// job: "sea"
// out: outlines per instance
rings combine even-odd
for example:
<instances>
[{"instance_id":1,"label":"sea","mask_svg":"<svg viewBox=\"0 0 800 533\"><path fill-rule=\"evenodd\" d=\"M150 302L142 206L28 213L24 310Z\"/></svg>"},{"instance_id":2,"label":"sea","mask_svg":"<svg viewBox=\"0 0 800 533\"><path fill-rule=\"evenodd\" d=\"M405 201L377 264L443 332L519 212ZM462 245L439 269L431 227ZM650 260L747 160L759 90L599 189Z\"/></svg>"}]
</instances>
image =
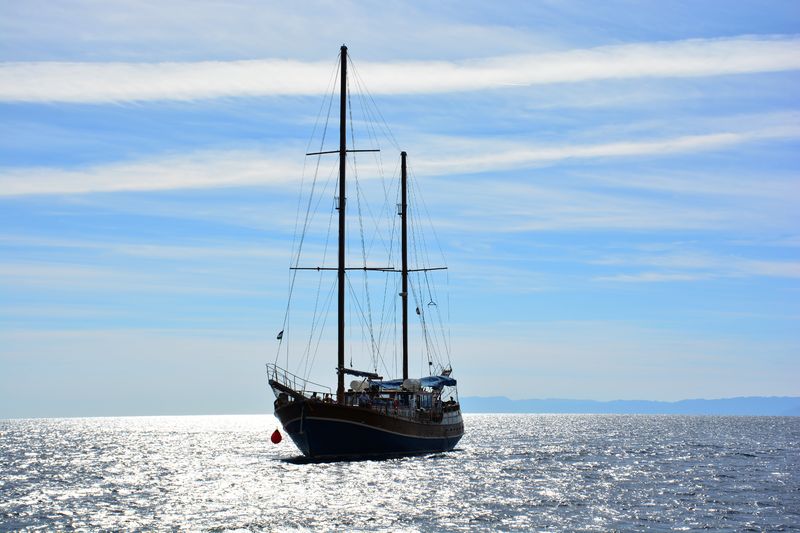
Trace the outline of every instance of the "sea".
<instances>
[{"instance_id":1,"label":"sea","mask_svg":"<svg viewBox=\"0 0 800 533\"><path fill-rule=\"evenodd\" d=\"M466 435L453 452L395 459L316 463L304 461L288 438L274 445L269 437L279 424L272 415L143 417L0 420L0 530L26 530L375 531L689 531L800 531L800 417L466 414Z\"/></svg>"}]
</instances>

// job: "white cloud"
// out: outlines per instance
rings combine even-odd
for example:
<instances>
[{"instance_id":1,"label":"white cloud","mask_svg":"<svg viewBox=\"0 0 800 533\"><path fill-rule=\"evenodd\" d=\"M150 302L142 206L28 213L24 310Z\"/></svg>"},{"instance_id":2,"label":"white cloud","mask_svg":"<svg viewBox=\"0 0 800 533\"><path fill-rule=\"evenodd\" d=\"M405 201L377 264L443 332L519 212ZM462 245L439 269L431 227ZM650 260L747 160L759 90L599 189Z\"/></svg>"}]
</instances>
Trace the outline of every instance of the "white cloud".
<instances>
[{"instance_id":1,"label":"white cloud","mask_svg":"<svg viewBox=\"0 0 800 533\"><path fill-rule=\"evenodd\" d=\"M39 288L72 291L113 291L117 293L204 294L229 295L253 297L272 297L275 295L247 284L247 280L221 276L228 272L220 270L206 272L187 269L166 273L151 270L143 271L135 271L118 266L108 265L76 264L49 262L19 261L21 262L7 262L0 266L1 286L5 288L25 289Z\"/></svg>"},{"instance_id":2,"label":"white cloud","mask_svg":"<svg viewBox=\"0 0 800 533\"><path fill-rule=\"evenodd\" d=\"M257 151L210 151L168 156L149 160L108 164L73 170L46 168L16 168L0 172L0 196L14 196L40 194L75 194L100 192L169 190L174 189L228 187L259 185L283 185L298 186L304 171L299 150L290 155L287 149L267 153ZM416 173L427 176L474 173L532 167L572 159L644 156L715 150L750 142L800 138L800 126L778 121L760 129L691 135L653 140L624 141L608 143L531 146L515 141L451 137L418 138L420 155L413 159L413 168ZM370 176L370 160L361 159L359 172L362 177ZM335 159L325 160L322 165L335 164ZM327 167L319 171L324 175L332 169Z\"/></svg>"},{"instance_id":3,"label":"white cloud","mask_svg":"<svg viewBox=\"0 0 800 533\"><path fill-rule=\"evenodd\" d=\"M675 251L659 254L643 254L605 257L591 262L597 265L617 266L628 270L645 267L644 271L622 273L595 277L597 281L629 282L633 283L691 281L699 281L723 278L765 277L782 278L800 278L800 262L796 261L755 259L737 256L712 254L704 252Z\"/></svg>"},{"instance_id":4,"label":"white cloud","mask_svg":"<svg viewBox=\"0 0 800 533\"><path fill-rule=\"evenodd\" d=\"M451 61L365 62L358 65L358 70L372 92L378 94L433 93L486 89L518 85L530 85L647 77L686 77L794 70L800 68L800 37L762 37L742 36L722 39L696 39L680 41L618 45L543 54L506 56L455 62ZM15 62L0 64L0 100L42 102L115 102L172 99L184 100L219 97L288 94L319 94L327 89L333 62L310 62L270 59L242 61L213 61L182 63L119 63Z\"/></svg>"},{"instance_id":5,"label":"white cloud","mask_svg":"<svg viewBox=\"0 0 800 533\"><path fill-rule=\"evenodd\" d=\"M76 194L98 192L169 190L174 189L291 183L303 173L297 158L279 157L267 157L259 153L240 151L209 151L203 152L170 156L141 161L116 163L75 170L47 168L28 168L8 170L0 175L3 191L0 195L11 196L37 194Z\"/></svg>"},{"instance_id":6,"label":"white cloud","mask_svg":"<svg viewBox=\"0 0 800 533\"><path fill-rule=\"evenodd\" d=\"M411 53L416 57L471 57L478 53L488 55L541 48L542 44L562 43L567 37L550 26L546 32L518 25L498 24L476 15L474 9L455 9L432 3L360 1L348 0L333 3L326 0L305 0L299 10L296 4L255 0L240 0L221 3L217 0L117 0L111 3L92 0L27 0L5 4L0 22L0 35L4 43L0 55L30 58L86 58L90 61L114 59L165 60L277 57L319 58L320 51L336 51L343 38L360 57L397 57Z\"/></svg>"},{"instance_id":7,"label":"white cloud","mask_svg":"<svg viewBox=\"0 0 800 533\"><path fill-rule=\"evenodd\" d=\"M654 140L627 141L607 143L546 146L527 146L517 143L483 143L483 150L462 150L463 153L436 158L432 155L433 150L426 150L427 158L414 165L420 173L430 175L446 174L458 172L469 173L534 166L562 160L611 157L625 157L647 155L659 155L713 150L753 141L783 139L792 139L800 137L800 126L780 125L775 127L749 131L737 131L683 136ZM463 143L477 147L481 145L478 139L452 139L450 144L444 138L439 140L441 145Z\"/></svg>"},{"instance_id":8,"label":"white cloud","mask_svg":"<svg viewBox=\"0 0 800 533\"><path fill-rule=\"evenodd\" d=\"M593 173L582 176L585 180L614 188L700 196L712 198L770 199L780 201L793 197L800 197L800 180L796 174L785 175L772 171L749 171L741 174L723 173L693 172L688 170L660 175L627 175L623 172L613 175Z\"/></svg>"},{"instance_id":9,"label":"white cloud","mask_svg":"<svg viewBox=\"0 0 800 533\"><path fill-rule=\"evenodd\" d=\"M741 274L745 275L749 274L762 276L775 277L800 278L800 261L780 261L758 260L743 260L734 265L735 271Z\"/></svg>"},{"instance_id":10,"label":"white cloud","mask_svg":"<svg viewBox=\"0 0 800 533\"><path fill-rule=\"evenodd\" d=\"M677 273L655 272L641 272L633 274L621 274L609 276L599 276L594 279L597 281L606 281L630 283L670 282L678 282L707 280L715 276L705 273Z\"/></svg>"},{"instance_id":11,"label":"white cloud","mask_svg":"<svg viewBox=\"0 0 800 533\"><path fill-rule=\"evenodd\" d=\"M94 250L127 256L167 259L202 259L206 261L213 259L247 259L252 258L262 261L267 258L276 258L288 261L288 253L279 247L285 244L281 242L266 242L261 238L256 244L236 245L229 242L210 242L199 245L188 245L141 243L113 241L57 239L24 235L0 234L0 246L4 245L52 249Z\"/></svg>"},{"instance_id":12,"label":"white cloud","mask_svg":"<svg viewBox=\"0 0 800 533\"><path fill-rule=\"evenodd\" d=\"M737 217L738 211L724 205L683 205L670 198L646 198L597 192L589 185L580 188L566 187L557 182L529 185L488 178L477 182L458 185L460 193L455 207L460 216L435 221L435 227L458 233L468 229L482 234L491 233L536 232L558 230L587 230L612 229L626 231L682 230L691 229L717 229L742 226L742 216ZM453 183L449 182L444 191L436 189L439 198L431 199L441 205L450 205L454 203L452 192ZM479 208L473 201L480 197ZM751 214L747 222L754 223Z\"/></svg>"}]
</instances>

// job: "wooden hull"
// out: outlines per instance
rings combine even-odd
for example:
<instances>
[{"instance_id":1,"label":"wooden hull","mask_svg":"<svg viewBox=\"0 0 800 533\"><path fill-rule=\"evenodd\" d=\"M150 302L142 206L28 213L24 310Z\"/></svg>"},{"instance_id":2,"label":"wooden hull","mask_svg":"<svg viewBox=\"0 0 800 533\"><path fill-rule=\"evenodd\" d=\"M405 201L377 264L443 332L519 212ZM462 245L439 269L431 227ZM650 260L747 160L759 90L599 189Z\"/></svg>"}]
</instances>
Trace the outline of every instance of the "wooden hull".
<instances>
[{"instance_id":1,"label":"wooden hull","mask_svg":"<svg viewBox=\"0 0 800 533\"><path fill-rule=\"evenodd\" d=\"M312 458L330 458L343 457L347 458L407 455L441 452L452 450L463 435L464 429L460 413L451 414L442 422L421 422L377 412L368 408L342 405L309 400L298 401L276 408L275 414L282 424L286 432L305 456Z\"/></svg>"}]
</instances>

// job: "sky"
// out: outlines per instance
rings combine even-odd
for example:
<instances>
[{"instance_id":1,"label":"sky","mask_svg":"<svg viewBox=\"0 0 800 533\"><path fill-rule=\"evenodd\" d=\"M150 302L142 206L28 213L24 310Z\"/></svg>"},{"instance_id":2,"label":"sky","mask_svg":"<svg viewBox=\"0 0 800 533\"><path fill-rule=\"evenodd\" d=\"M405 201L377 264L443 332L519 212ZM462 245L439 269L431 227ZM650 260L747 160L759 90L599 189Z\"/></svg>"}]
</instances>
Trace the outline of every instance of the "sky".
<instances>
[{"instance_id":1,"label":"sky","mask_svg":"<svg viewBox=\"0 0 800 533\"><path fill-rule=\"evenodd\" d=\"M342 42L412 166L447 264L451 360L461 396L664 400L800 393L800 9L795 1L324 2L201 1L6 1L0 11L0 417L244 413L272 412L264 365L274 361L286 306L297 207L307 148ZM325 341L313 378L334 384L335 353Z\"/></svg>"}]
</instances>

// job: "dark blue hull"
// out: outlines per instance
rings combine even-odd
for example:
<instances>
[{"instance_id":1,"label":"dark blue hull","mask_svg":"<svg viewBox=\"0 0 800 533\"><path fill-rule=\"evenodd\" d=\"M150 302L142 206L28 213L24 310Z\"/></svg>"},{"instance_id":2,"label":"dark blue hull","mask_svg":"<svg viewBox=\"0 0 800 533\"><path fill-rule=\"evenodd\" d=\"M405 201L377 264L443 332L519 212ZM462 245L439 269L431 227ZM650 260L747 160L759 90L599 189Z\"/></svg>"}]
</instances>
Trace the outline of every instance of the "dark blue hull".
<instances>
[{"instance_id":1,"label":"dark blue hull","mask_svg":"<svg viewBox=\"0 0 800 533\"><path fill-rule=\"evenodd\" d=\"M452 450L462 436L446 438L422 438L392 433L372 427L357 425L349 422L328 420L310 419L303 420L302 429L299 421L293 422L284 428L303 454L310 457L368 456L404 455L438 452Z\"/></svg>"},{"instance_id":2,"label":"dark blue hull","mask_svg":"<svg viewBox=\"0 0 800 533\"><path fill-rule=\"evenodd\" d=\"M306 402L299 402L275 411L283 425L284 429L305 456L313 458L326 458L345 457L350 458L407 455L442 452L452 450L463 436L463 424L459 416L457 422L448 424L415 422L355 407L328 406Z\"/></svg>"}]
</instances>

